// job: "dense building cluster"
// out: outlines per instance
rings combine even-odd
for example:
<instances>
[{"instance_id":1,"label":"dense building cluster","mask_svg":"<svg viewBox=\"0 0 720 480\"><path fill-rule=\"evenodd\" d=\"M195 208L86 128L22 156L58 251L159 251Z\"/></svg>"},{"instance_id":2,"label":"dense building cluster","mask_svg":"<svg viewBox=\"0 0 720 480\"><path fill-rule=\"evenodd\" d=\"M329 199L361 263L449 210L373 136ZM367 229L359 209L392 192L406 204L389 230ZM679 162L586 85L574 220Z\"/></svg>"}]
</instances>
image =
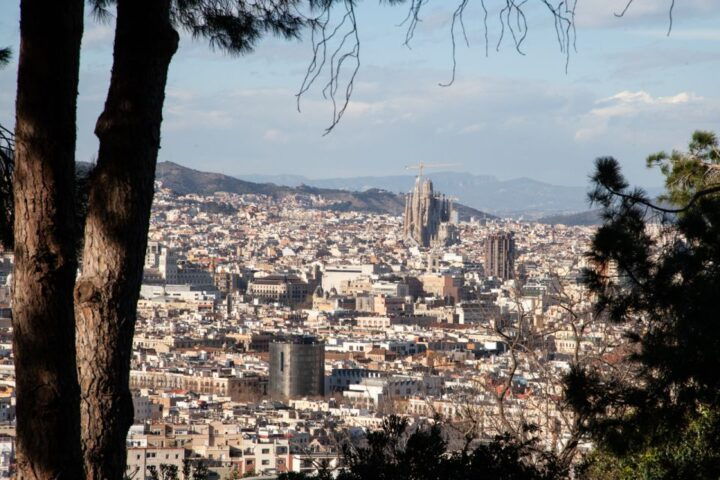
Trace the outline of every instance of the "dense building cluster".
<instances>
[{"instance_id":1,"label":"dense building cluster","mask_svg":"<svg viewBox=\"0 0 720 480\"><path fill-rule=\"evenodd\" d=\"M381 424L384 415L395 413L419 422L440 418L463 424L472 422L479 440L530 423L538 425L547 448L560 449L572 437L573 420L560 401L562 375L573 361L613 361L612 346L621 334L593 313L592 300L579 281L593 228L557 226L502 220L451 222L449 202L437 198L429 181L419 182L408 203L405 221L397 216L335 210L323 198L310 195L277 199L256 195L215 194L179 196L157 184L140 299L130 380L134 396L135 422L128 435L128 476L148 478L151 466L204 462L214 478L293 471L310 473L321 463L337 465L341 443L358 439ZM10 291L13 255L6 252L0 258L0 474L8 476L14 460L14 393ZM416 214L432 220L419 230Z\"/></svg>"}]
</instances>

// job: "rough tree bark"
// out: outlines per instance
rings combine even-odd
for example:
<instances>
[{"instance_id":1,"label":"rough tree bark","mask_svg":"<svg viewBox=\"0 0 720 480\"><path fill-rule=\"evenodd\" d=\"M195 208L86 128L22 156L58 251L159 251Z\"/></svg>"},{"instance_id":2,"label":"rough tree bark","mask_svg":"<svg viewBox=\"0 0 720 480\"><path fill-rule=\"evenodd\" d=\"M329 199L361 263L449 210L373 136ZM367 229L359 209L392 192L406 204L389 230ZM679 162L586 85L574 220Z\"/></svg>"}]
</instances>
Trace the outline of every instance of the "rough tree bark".
<instances>
[{"instance_id":1,"label":"rough tree bark","mask_svg":"<svg viewBox=\"0 0 720 480\"><path fill-rule=\"evenodd\" d=\"M132 342L146 246L157 156L160 143L160 129L168 67L178 44L178 35L170 23L170 0L118 0L112 76L104 110L97 122L95 132L100 142L97 164L91 176L87 219L85 226L82 271L75 288L78 370L81 392L81 426L86 475L88 479L122 479L125 473L126 459L126 436L133 419L133 407L128 384Z\"/></svg>"},{"instance_id":2,"label":"rough tree bark","mask_svg":"<svg viewBox=\"0 0 720 480\"><path fill-rule=\"evenodd\" d=\"M76 133L76 104L83 19L83 0L23 0L21 4L19 68L16 108L16 162L13 187L15 203L14 240L15 258L13 296L13 344L16 375L17 413L17 454L19 479L76 479L82 477L79 422L79 390L75 362L75 335L73 309L73 288L77 264L75 254L73 189Z\"/></svg>"}]
</instances>

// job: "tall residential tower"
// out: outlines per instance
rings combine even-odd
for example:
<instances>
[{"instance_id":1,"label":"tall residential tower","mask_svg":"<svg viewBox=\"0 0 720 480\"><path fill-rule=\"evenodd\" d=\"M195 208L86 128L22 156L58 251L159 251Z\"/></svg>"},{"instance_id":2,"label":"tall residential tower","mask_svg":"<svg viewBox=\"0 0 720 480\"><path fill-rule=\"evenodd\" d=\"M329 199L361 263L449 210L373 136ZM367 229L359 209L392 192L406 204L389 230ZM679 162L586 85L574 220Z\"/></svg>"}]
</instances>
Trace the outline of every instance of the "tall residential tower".
<instances>
[{"instance_id":1,"label":"tall residential tower","mask_svg":"<svg viewBox=\"0 0 720 480\"><path fill-rule=\"evenodd\" d=\"M486 276L493 276L505 280L514 278L515 239L513 233L504 232L500 232L489 235L486 239L485 244L485 263L484 267Z\"/></svg>"}]
</instances>

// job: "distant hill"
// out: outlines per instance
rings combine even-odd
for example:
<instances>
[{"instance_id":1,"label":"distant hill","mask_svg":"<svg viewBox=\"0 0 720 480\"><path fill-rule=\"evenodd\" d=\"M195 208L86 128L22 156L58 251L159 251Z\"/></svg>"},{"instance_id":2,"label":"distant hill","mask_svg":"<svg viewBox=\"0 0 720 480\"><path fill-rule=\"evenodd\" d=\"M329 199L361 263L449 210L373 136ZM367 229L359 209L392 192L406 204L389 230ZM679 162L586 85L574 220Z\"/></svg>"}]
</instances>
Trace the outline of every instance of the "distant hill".
<instances>
[{"instance_id":1,"label":"distant hill","mask_svg":"<svg viewBox=\"0 0 720 480\"><path fill-rule=\"evenodd\" d=\"M254 194L273 195L293 190L288 187L279 187L273 184L267 183L260 184L239 179L221 174L194 170L172 162L158 162L156 172L156 179L162 182L163 186L172 190L179 195L192 193L209 195L219 191L241 194Z\"/></svg>"},{"instance_id":2,"label":"distant hill","mask_svg":"<svg viewBox=\"0 0 720 480\"><path fill-rule=\"evenodd\" d=\"M302 184L290 186L283 186L268 182L260 183L244 180L221 174L194 170L172 162L161 162L157 164L156 179L166 187L181 195L192 193L209 195L219 191L240 194L251 194L266 195L277 198L295 195L306 196L320 196L334 204L327 208L339 211L359 211L397 215L401 215L404 208L404 196L384 189L374 188L357 191L316 187ZM496 217L476 209L459 204L455 206L462 221L474 217L479 219Z\"/></svg>"},{"instance_id":3,"label":"distant hill","mask_svg":"<svg viewBox=\"0 0 720 480\"><path fill-rule=\"evenodd\" d=\"M533 219L553 214L583 210L587 208L586 187L560 186L525 178L519 178L508 180L500 180L493 176L456 172L433 172L426 175L433 180L436 190L459 198L460 202L479 210L501 216L523 217ZM237 177L248 181L259 182L268 182L290 186L309 185L321 188L340 189L354 191L363 191L374 188L403 193L410 191L415 181L414 175L352 177L346 178L311 179L296 175L245 175Z\"/></svg>"},{"instance_id":4,"label":"distant hill","mask_svg":"<svg viewBox=\"0 0 720 480\"><path fill-rule=\"evenodd\" d=\"M544 217L537 220L539 223L550 224L561 224L569 226L585 226L600 225L602 222L601 215L601 210L597 209L572 214L558 215Z\"/></svg>"}]
</instances>

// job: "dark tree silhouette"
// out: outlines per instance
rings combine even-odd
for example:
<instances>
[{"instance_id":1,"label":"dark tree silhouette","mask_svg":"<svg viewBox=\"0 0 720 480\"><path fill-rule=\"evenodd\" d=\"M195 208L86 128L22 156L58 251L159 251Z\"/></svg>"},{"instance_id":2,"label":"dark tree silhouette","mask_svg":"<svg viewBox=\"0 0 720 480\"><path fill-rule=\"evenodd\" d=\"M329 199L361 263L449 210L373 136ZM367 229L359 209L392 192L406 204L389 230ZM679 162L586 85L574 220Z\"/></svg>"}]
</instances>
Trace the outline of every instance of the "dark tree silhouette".
<instances>
[{"instance_id":1,"label":"dark tree silhouette","mask_svg":"<svg viewBox=\"0 0 720 480\"><path fill-rule=\"evenodd\" d=\"M351 443L344 443L342 450L342 467L336 473L322 468L314 475L291 473L280 475L279 480L327 479L350 480L378 479L383 480L472 480L478 479L497 480L528 480L561 479L567 477L567 471L558 467L557 458L538 449L534 438L523 441L509 435L501 435L488 442L476 443L468 439L460 451L450 451L443 432L443 422L437 422L411 430L407 419L391 416L385 419L380 430L367 433L364 444L358 446ZM532 433L535 429L528 427L528 433Z\"/></svg>"},{"instance_id":2,"label":"dark tree silhouette","mask_svg":"<svg viewBox=\"0 0 720 480\"><path fill-rule=\"evenodd\" d=\"M720 290L720 200L718 184L698 169L711 170L718 160L716 154L701 168L696 152L699 141L712 148L713 135L698 131L694 136L687 154L674 153L674 161L664 154L651 156L649 164L662 163L669 182L668 194L662 197L671 204L656 205L641 189L630 189L614 158L597 159L591 199L603 207L604 224L594 237L590 259L599 268L587 272L586 282L598 296L598 307L614 321L626 325L631 348L627 349L627 361L636 369L632 380L617 378L605 371L589 368L573 370L567 380L567 399L586 421L584 426L604 450L618 456L617 461L631 465L641 460L653 464L658 476L648 478L717 478L720 473L720 436L713 436L720 428L720 361L715 353L720 347L720 330L717 295ZM693 180L681 184L676 181L681 177ZM685 467L696 470L687 477Z\"/></svg>"}]
</instances>

